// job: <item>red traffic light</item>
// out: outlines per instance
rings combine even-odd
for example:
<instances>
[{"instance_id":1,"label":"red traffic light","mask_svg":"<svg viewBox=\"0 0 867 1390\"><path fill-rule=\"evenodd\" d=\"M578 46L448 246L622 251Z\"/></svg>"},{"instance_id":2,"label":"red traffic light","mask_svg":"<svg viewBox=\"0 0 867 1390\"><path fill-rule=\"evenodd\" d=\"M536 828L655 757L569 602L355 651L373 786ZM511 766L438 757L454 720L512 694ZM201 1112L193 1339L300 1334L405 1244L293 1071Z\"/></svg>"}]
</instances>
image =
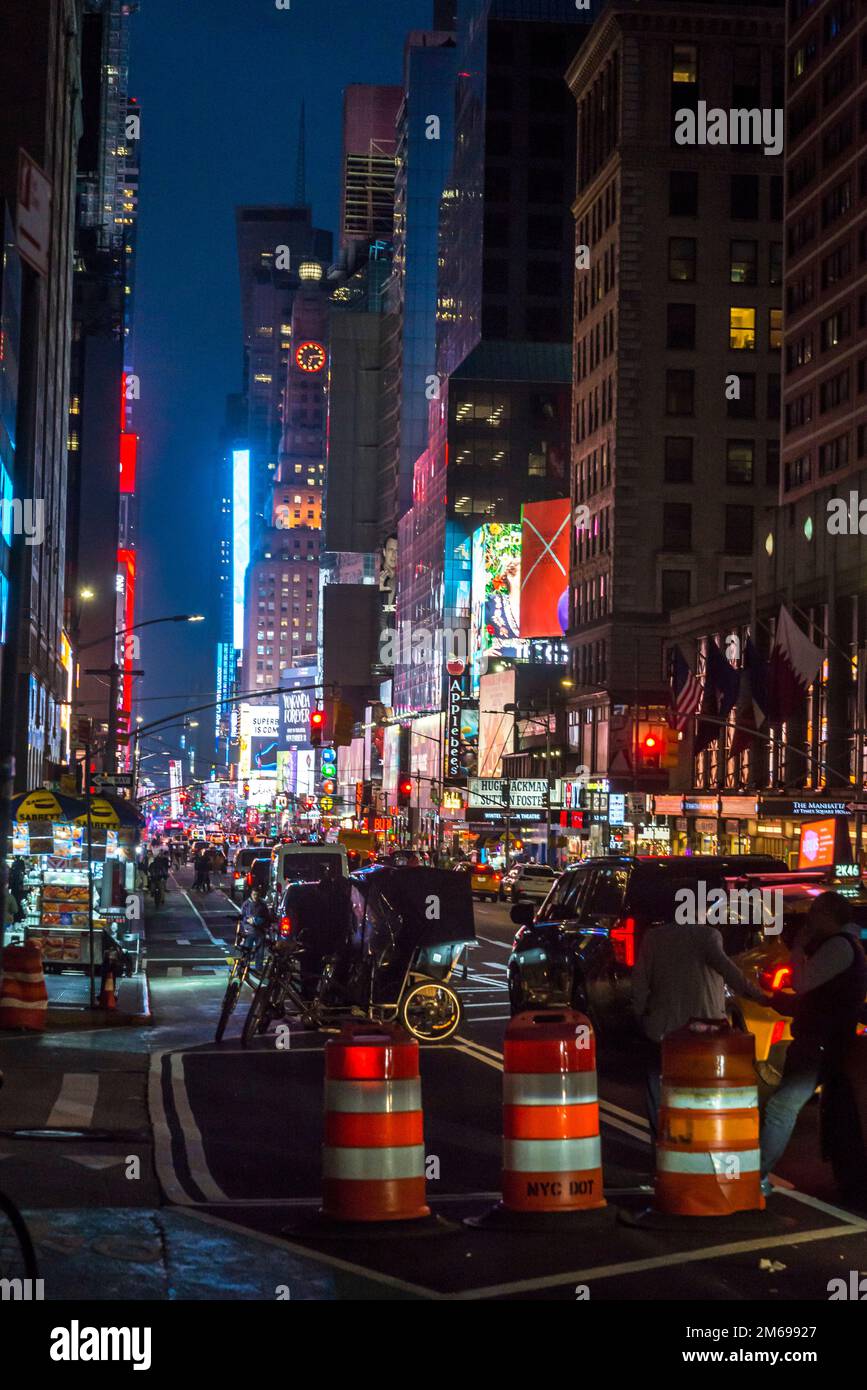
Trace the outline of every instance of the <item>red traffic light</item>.
<instances>
[{"instance_id":1,"label":"red traffic light","mask_svg":"<svg viewBox=\"0 0 867 1390\"><path fill-rule=\"evenodd\" d=\"M658 747L658 740L654 735L650 734L645 737L643 745L647 751L655 751Z\"/></svg>"},{"instance_id":2,"label":"red traffic light","mask_svg":"<svg viewBox=\"0 0 867 1390\"><path fill-rule=\"evenodd\" d=\"M412 790L412 784L411 779L408 778L401 780L400 787L401 792L405 795L410 795Z\"/></svg>"},{"instance_id":3,"label":"red traffic light","mask_svg":"<svg viewBox=\"0 0 867 1390\"><path fill-rule=\"evenodd\" d=\"M311 712L311 725L315 727L321 727L324 723L324 711L320 709L317 709Z\"/></svg>"}]
</instances>

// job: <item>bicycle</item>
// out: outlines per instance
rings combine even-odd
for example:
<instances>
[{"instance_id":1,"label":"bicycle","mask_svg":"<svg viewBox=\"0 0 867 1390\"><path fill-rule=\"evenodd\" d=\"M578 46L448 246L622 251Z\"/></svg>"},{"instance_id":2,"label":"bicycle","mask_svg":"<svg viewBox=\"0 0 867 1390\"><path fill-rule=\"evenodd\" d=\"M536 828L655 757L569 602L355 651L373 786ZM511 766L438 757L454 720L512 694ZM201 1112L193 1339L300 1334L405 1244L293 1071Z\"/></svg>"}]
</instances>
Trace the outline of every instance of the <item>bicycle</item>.
<instances>
[{"instance_id":1,"label":"bicycle","mask_svg":"<svg viewBox=\"0 0 867 1390\"><path fill-rule=\"evenodd\" d=\"M32 1240L26 1223L19 1209L7 1194L0 1191L0 1282L4 1288L10 1287L6 1281L33 1280L38 1280L38 1265ZM0 1072L0 1088L4 1082Z\"/></svg>"},{"instance_id":2,"label":"bicycle","mask_svg":"<svg viewBox=\"0 0 867 1390\"><path fill-rule=\"evenodd\" d=\"M236 1007L244 984L250 984L250 988L257 988L249 981L256 952L255 944L251 941L242 945L236 945L231 956L227 957L230 964L229 978L215 1031L215 1042L221 1042L230 1018Z\"/></svg>"}]
</instances>

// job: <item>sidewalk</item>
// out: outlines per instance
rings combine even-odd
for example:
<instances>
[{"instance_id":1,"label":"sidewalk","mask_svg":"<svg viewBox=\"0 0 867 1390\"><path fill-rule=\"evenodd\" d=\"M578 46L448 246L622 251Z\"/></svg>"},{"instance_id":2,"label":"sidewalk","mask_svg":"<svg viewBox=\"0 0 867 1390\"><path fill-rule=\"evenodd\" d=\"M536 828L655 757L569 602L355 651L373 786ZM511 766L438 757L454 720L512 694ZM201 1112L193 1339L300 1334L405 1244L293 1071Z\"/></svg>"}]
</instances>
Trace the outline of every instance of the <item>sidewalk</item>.
<instances>
[{"instance_id":1,"label":"sidewalk","mask_svg":"<svg viewBox=\"0 0 867 1390\"><path fill-rule=\"evenodd\" d=\"M108 1210L46 1209L24 1212L34 1241L46 1301L69 1300L200 1300L327 1301L383 1297L383 1282L366 1279L362 1273L335 1268L284 1244L281 1240L242 1231L216 1218L198 1217L173 1206L147 1210L116 1207Z\"/></svg>"},{"instance_id":2,"label":"sidewalk","mask_svg":"<svg viewBox=\"0 0 867 1390\"><path fill-rule=\"evenodd\" d=\"M90 1009L90 984L88 975L68 972L58 975L45 975L48 997L48 1008L46 1016L46 1031L59 1031L69 1029L147 1025L153 1021L147 978L143 970L134 976L116 981L117 1009L110 1011L97 1007ZM99 999L100 981L97 977L95 989L96 999Z\"/></svg>"}]
</instances>

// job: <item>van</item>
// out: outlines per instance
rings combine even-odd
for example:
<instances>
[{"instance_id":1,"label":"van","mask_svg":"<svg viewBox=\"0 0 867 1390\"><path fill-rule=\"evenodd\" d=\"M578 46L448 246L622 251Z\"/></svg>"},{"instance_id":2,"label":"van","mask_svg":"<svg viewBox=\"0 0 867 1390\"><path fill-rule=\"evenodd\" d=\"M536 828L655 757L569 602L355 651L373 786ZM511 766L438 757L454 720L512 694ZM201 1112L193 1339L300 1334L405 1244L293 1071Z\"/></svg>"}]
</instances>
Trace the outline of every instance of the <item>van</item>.
<instances>
[{"instance_id":1,"label":"van","mask_svg":"<svg viewBox=\"0 0 867 1390\"><path fill-rule=\"evenodd\" d=\"M299 843L277 844L272 851L270 886L276 897L289 881L318 881L323 864L339 866L339 876L349 878L349 866L346 848L340 844L315 845Z\"/></svg>"}]
</instances>

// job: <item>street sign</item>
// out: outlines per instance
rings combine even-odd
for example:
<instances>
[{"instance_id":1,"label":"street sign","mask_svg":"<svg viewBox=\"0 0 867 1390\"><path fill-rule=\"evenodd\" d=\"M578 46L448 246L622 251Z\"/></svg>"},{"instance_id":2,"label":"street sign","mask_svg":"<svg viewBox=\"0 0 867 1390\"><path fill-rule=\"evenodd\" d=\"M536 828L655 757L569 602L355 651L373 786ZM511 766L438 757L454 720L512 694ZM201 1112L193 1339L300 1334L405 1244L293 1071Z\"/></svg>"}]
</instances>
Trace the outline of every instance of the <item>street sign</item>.
<instances>
[{"instance_id":1,"label":"street sign","mask_svg":"<svg viewBox=\"0 0 867 1390\"><path fill-rule=\"evenodd\" d=\"M106 786L121 788L131 789L133 785L133 773L107 773L103 772L96 775L95 780Z\"/></svg>"},{"instance_id":2,"label":"street sign","mask_svg":"<svg viewBox=\"0 0 867 1390\"><path fill-rule=\"evenodd\" d=\"M846 804L847 811L858 814L867 814L867 802L851 802Z\"/></svg>"}]
</instances>

